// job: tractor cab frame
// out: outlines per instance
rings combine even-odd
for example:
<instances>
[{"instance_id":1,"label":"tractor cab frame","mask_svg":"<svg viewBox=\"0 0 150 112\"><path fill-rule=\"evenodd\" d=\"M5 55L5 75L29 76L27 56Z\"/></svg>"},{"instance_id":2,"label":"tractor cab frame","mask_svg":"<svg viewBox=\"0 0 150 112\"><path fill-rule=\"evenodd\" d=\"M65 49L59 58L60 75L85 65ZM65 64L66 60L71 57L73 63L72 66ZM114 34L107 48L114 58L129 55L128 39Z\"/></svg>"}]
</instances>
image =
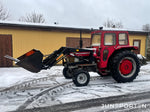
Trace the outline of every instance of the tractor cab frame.
<instances>
[{"instance_id":1,"label":"tractor cab frame","mask_svg":"<svg viewBox=\"0 0 150 112\"><path fill-rule=\"evenodd\" d=\"M96 55L95 57L97 61L97 68L98 68L100 73L103 75L107 75L106 72L111 70L109 66L110 62L113 57L117 52L122 52L120 51L127 50L131 51L133 50L137 50L138 48L134 46L129 46L129 35L127 31L106 31L101 30L97 31L93 31L91 34L91 46L92 48L96 48Z\"/></svg>"}]
</instances>

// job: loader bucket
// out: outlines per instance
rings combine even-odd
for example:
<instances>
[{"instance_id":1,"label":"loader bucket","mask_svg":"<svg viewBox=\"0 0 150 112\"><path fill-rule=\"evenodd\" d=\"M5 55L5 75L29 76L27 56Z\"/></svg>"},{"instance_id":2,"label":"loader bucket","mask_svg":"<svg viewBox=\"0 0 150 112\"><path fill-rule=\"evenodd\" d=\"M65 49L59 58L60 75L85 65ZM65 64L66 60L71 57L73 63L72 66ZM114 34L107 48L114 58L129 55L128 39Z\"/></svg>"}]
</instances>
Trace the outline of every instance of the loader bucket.
<instances>
[{"instance_id":1,"label":"loader bucket","mask_svg":"<svg viewBox=\"0 0 150 112\"><path fill-rule=\"evenodd\" d=\"M40 51L33 49L32 50L17 58L19 60L21 60L15 64L19 65L18 66L22 67L27 70L35 73L39 72L42 68L42 65L43 55Z\"/></svg>"}]
</instances>

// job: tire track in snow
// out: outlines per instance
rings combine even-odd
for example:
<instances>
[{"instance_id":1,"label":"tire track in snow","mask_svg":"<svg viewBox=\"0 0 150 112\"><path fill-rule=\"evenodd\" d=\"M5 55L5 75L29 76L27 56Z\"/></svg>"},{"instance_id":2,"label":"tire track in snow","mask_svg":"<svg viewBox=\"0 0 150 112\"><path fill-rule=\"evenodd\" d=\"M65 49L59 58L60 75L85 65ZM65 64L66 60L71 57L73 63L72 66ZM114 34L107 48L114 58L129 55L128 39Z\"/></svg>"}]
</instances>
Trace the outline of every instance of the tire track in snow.
<instances>
[{"instance_id":1,"label":"tire track in snow","mask_svg":"<svg viewBox=\"0 0 150 112\"><path fill-rule=\"evenodd\" d=\"M62 77L58 75L50 75L52 76L44 77L40 78L27 81L20 84L15 85L10 87L5 88L1 90L0 91L0 95L4 95L11 92L17 91L21 90L19 91L24 91L30 88L35 89L33 88L35 87L32 88L32 85L37 84L41 82L45 82L49 80L51 80L55 82L53 83L58 85L58 82L53 80L54 77ZM98 76L94 76L96 77L91 77L91 80L103 79L106 80L110 78L111 77L103 77L105 78ZM132 82L139 82L150 81L150 79L145 79L147 80L135 80ZM103 83L106 84L112 84L116 82L111 83L113 82L102 82L103 85ZM98 84L91 84L94 85L100 85ZM46 86L44 87L46 87L50 86L48 85ZM40 87L36 87L39 88L40 88ZM44 86L40 86L42 87Z\"/></svg>"},{"instance_id":2,"label":"tire track in snow","mask_svg":"<svg viewBox=\"0 0 150 112\"><path fill-rule=\"evenodd\" d=\"M43 95L46 94L47 94L52 97L53 96L57 94L57 93L62 91L66 88L68 88L72 86L73 84L71 80L70 82L69 82L55 86L56 87L49 88L32 97L33 98L30 98L22 105L18 107L17 111L22 110L26 108L28 106L33 102Z\"/></svg>"},{"instance_id":3,"label":"tire track in snow","mask_svg":"<svg viewBox=\"0 0 150 112\"><path fill-rule=\"evenodd\" d=\"M18 107L17 111L20 110L22 110L29 106L32 102L33 102L39 99L38 102L41 103L45 102L45 101L47 98L47 96L52 99L54 98L52 97L54 97L59 93L66 89L67 88L69 88L73 86L74 85L72 81L68 82L61 84L55 86L47 89L30 98L28 100L27 99L25 103ZM90 81L91 79L91 81L99 79L103 79L99 76L95 77L91 77ZM44 95L48 95L44 97L45 98L40 99L39 98L42 96ZM39 104L37 103L35 105L39 106Z\"/></svg>"},{"instance_id":4,"label":"tire track in snow","mask_svg":"<svg viewBox=\"0 0 150 112\"><path fill-rule=\"evenodd\" d=\"M18 107L17 111L19 110L23 110L27 108L28 106L34 102L37 102L33 105L31 106L33 107L39 107L40 105L40 103L45 103L48 98L53 100L50 101L53 101L54 97L58 96L56 95L63 91L67 88L70 88L74 85L72 81L69 82L68 82L61 84L55 86L47 89L30 98L23 104L22 105ZM105 85L117 84L117 81L116 83L114 82L105 82L107 83L102 82L100 85L100 83L98 84L93 84L96 85L105 86L103 85L107 86ZM98 80L99 79L103 79L103 78L99 76L94 76L96 77L91 77L91 80L90 81ZM141 82L150 81L150 80L136 80L133 82ZM107 77L106 79L108 79ZM91 85L93 85L92 83ZM34 106L35 105L37 106Z\"/></svg>"},{"instance_id":5,"label":"tire track in snow","mask_svg":"<svg viewBox=\"0 0 150 112\"><path fill-rule=\"evenodd\" d=\"M57 75L50 75L52 76L44 77L40 78L31 80L24 82L23 82L19 84L8 87L1 90L0 91L0 95L4 95L13 91L14 93L14 91L18 91L21 90L19 91L23 90L23 91L27 89L32 87L32 85L37 84L41 82L45 82L49 80L50 80L54 81L55 84L59 83L55 81L52 79L55 77L61 77Z\"/></svg>"}]
</instances>

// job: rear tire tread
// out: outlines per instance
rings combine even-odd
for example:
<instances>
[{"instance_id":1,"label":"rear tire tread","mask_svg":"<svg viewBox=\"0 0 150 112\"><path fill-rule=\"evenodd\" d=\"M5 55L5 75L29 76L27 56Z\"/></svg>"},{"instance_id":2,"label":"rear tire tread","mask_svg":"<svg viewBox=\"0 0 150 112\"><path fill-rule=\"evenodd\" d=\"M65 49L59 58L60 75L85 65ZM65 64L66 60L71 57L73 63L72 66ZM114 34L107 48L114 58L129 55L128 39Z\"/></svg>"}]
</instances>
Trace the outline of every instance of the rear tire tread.
<instances>
[{"instance_id":1,"label":"rear tire tread","mask_svg":"<svg viewBox=\"0 0 150 112\"><path fill-rule=\"evenodd\" d=\"M123 51L115 55L112 61L112 65L111 72L113 73L112 76L116 81L120 83L131 82L136 78L140 70L140 64L139 60L136 55L137 54L132 53L134 52L128 51ZM119 62L124 58L126 57L130 57L133 58L136 64L136 69L133 75L130 77L124 78L126 77L121 76L118 70Z\"/></svg>"}]
</instances>

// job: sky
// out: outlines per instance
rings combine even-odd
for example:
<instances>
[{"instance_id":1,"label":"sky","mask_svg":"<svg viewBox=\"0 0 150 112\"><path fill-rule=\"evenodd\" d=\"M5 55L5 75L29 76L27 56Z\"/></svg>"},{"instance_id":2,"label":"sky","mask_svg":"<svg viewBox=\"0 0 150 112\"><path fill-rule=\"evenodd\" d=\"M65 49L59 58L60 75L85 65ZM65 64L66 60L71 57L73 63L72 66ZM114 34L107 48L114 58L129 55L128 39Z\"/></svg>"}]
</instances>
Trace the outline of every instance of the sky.
<instances>
[{"instance_id":1,"label":"sky","mask_svg":"<svg viewBox=\"0 0 150 112\"><path fill-rule=\"evenodd\" d=\"M122 23L124 28L132 29L136 30L137 29L142 29L143 24L150 24L150 13L149 15L150 7L150 0L0 0L4 7L9 10L10 16L9 20L12 21L17 21L21 16L25 16L29 13L34 12L38 13L43 14L44 17L46 21L46 24L54 24L54 22L57 22L61 27L61 25L70 26L97 28L101 26L109 19L117 22L121 22Z\"/></svg>"}]
</instances>

